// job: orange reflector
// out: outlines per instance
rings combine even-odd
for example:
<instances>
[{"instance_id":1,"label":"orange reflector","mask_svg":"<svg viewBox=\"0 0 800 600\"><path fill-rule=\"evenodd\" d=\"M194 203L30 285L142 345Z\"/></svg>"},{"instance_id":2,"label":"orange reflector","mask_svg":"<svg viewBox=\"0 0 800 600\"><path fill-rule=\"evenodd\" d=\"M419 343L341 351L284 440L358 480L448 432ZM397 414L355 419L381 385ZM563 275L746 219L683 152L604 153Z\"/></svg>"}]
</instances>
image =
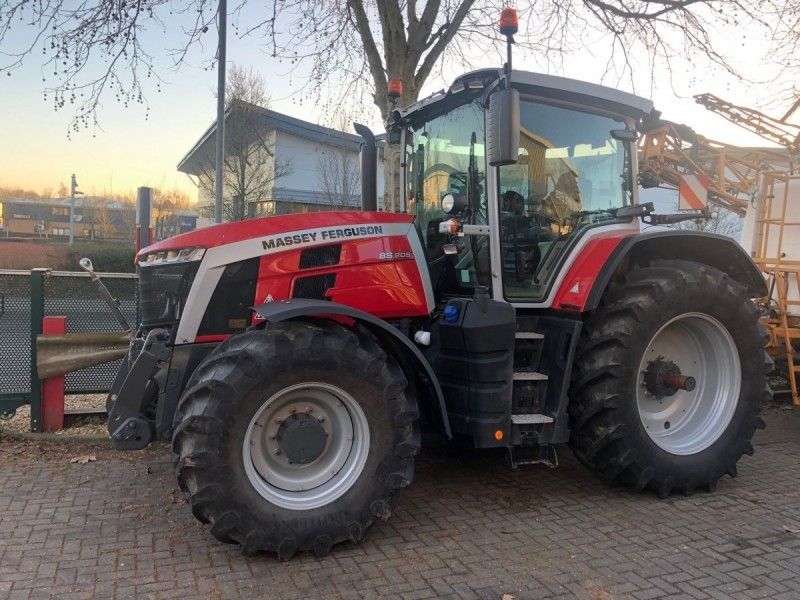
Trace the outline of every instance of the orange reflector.
<instances>
[{"instance_id":1,"label":"orange reflector","mask_svg":"<svg viewBox=\"0 0 800 600\"><path fill-rule=\"evenodd\" d=\"M504 35L512 35L518 32L518 14L516 10L512 8L506 8L501 11L499 22L500 33Z\"/></svg>"},{"instance_id":2,"label":"orange reflector","mask_svg":"<svg viewBox=\"0 0 800 600\"><path fill-rule=\"evenodd\" d=\"M445 222L447 227L447 232L454 235L458 233L459 229L459 220L452 218Z\"/></svg>"},{"instance_id":3,"label":"orange reflector","mask_svg":"<svg viewBox=\"0 0 800 600\"><path fill-rule=\"evenodd\" d=\"M389 79L387 86L387 95L392 99L397 99L402 95L403 91L403 85L401 80L397 79Z\"/></svg>"},{"instance_id":4,"label":"orange reflector","mask_svg":"<svg viewBox=\"0 0 800 600\"><path fill-rule=\"evenodd\" d=\"M504 438L504 434L502 430L496 430L494 436L497 441L500 441Z\"/></svg>"}]
</instances>

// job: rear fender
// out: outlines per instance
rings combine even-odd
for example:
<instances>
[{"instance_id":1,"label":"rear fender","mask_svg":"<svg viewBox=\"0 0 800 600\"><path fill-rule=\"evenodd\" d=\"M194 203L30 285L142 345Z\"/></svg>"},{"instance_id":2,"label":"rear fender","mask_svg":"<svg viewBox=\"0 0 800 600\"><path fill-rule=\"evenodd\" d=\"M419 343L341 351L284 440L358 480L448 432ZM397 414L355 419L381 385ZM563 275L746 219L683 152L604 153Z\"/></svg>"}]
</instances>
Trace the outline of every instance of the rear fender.
<instances>
[{"instance_id":1,"label":"rear fender","mask_svg":"<svg viewBox=\"0 0 800 600\"><path fill-rule=\"evenodd\" d=\"M675 259L692 261L708 265L720 270L745 287L751 298L768 296L765 278L745 251L732 239L724 236L702 232L674 231L646 233L631 236L624 239L611 251L601 270L597 274L583 309L587 311L597 308L602 297L610 282L616 277L622 276L635 266L650 264L653 260L664 259Z\"/></svg>"},{"instance_id":2,"label":"rear fender","mask_svg":"<svg viewBox=\"0 0 800 600\"><path fill-rule=\"evenodd\" d=\"M400 364L408 380L414 383L420 402L427 405L441 416L442 430L448 438L452 437L447 411L442 390L430 364L419 349L402 333L385 321L370 314L345 305L327 301L308 299L293 299L266 303L252 307L256 315L272 323L307 317L325 318L338 317L346 317L359 322L378 338Z\"/></svg>"}]
</instances>

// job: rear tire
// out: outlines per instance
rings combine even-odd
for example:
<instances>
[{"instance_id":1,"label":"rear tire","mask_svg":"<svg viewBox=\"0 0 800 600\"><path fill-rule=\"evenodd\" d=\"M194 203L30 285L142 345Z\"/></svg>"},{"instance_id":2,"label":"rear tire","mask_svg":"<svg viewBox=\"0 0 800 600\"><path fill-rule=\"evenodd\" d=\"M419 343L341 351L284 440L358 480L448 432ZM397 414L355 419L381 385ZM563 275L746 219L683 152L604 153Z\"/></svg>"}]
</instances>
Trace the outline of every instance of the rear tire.
<instances>
[{"instance_id":1,"label":"rear tire","mask_svg":"<svg viewBox=\"0 0 800 600\"><path fill-rule=\"evenodd\" d=\"M664 261L631 271L623 282L611 286L595 314L586 323L574 371L570 402L571 446L579 460L612 482L639 489L651 489L663 498L676 490L690 495L696 488L712 491L723 474L736 475L736 464L743 454L753 454L751 440L756 428L765 427L758 413L772 395L765 378L773 363L763 348L765 332L758 322L758 313L743 287L716 268L688 261ZM659 368L673 369L677 367L697 381L694 390L659 387L663 378L645 380L645 375Z\"/></svg>"},{"instance_id":2,"label":"rear tire","mask_svg":"<svg viewBox=\"0 0 800 600\"><path fill-rule=\"evenodd\" d=\"M346 540L359 543L375 518L388 519L393 509L395 494L413 480L413 458L420 446L417 404L408 392L406 378L397 363L380 348L368 330L358 327L352 330L329 321L307 322L292 321L234 335L215 349L196 369L178 406L173 444L173 459L178 482L195 515L219 541L239 544L247 556L267 550L287 561L297 551L312 551L324 557L333 545Z\"/></svg>"}]
</instances>

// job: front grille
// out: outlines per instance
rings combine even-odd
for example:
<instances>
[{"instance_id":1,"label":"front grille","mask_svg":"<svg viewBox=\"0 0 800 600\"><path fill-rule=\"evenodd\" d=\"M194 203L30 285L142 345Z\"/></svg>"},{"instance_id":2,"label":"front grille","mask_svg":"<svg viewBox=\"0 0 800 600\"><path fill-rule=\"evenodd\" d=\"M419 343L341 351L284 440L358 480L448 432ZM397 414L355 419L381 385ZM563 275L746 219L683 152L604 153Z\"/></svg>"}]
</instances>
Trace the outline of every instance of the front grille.
<instances>
[{"instance_id":1,"label":"front grille","mask_svg":"<svg viewBox=\"0 0 800 600\"><path fill-rule=\"evenodd\" d=\"M207 307L198 331L198 335L221 334L234 333L244 329L250 324L258 275L260 257L255 257L227 265L216 287Z\"/></svg>"},{"instance_id":2,"label":"front grille","mask_svg":"<svg viewBox=\"0 0 800 600\"><path fill-rule=\"evenodd\" d=\"M299 267L302 269L312 268L335 265L339 263L341 255L341 243L336 245L307 249L302 251L300 256Z\"/></svg>"},{"instance_id":3,"label":"front grille","mask_svg":"<svg viewBox=\"0 0 800 600\"><path fill-rule=\"evenodd\" d=\"M333 273L319 275L296 279L294 285L293 297L298 298L327 300L325 294L329 289L335 285L336 275Z\"/></svg>"},{"instance_id":4,"label":"front grille","mask_svg":"<svg viewBox=\"0 0 800 600\"><path fill-rule=\"evenodd\" d=\"M170 264L159 264L137 267L138 275L139 295L141 324L146 328L160 327L173 325L178 322L181 312L198 269L200 261L192 261Z\"/></svg>"}]
</instances>

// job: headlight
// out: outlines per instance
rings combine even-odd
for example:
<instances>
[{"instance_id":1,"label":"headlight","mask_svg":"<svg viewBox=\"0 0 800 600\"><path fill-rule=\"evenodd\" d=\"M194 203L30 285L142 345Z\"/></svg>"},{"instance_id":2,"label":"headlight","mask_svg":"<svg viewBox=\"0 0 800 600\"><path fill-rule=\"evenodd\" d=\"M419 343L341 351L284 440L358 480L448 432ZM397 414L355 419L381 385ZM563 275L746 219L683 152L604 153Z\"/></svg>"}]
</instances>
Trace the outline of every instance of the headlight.
<instances>
[{"instance_id":1,"label":"headlight","mask_svg":"<svg viewBox=\"0 0 800 600\"><path fill-rule=\"evenodd\" d=\"M443 212L450 215L460 215L466 208L467 203L465 195L454 193L447 193L442 196L441 205Z\"/></svg>"},{"instance_id":2,"label":"headlight","mask_svg":"<svg viewBox=\"0 0 800 600\"><path fill-rule=\"evenodd\" d=\"M177 263L198 261L202 259L205 253L205 248L199 247L192 247L188 248L176 249L151 252L140 257L139 262L140 266L147 266L159 264L173 264Z\"/></svg>"}]
</instances>

